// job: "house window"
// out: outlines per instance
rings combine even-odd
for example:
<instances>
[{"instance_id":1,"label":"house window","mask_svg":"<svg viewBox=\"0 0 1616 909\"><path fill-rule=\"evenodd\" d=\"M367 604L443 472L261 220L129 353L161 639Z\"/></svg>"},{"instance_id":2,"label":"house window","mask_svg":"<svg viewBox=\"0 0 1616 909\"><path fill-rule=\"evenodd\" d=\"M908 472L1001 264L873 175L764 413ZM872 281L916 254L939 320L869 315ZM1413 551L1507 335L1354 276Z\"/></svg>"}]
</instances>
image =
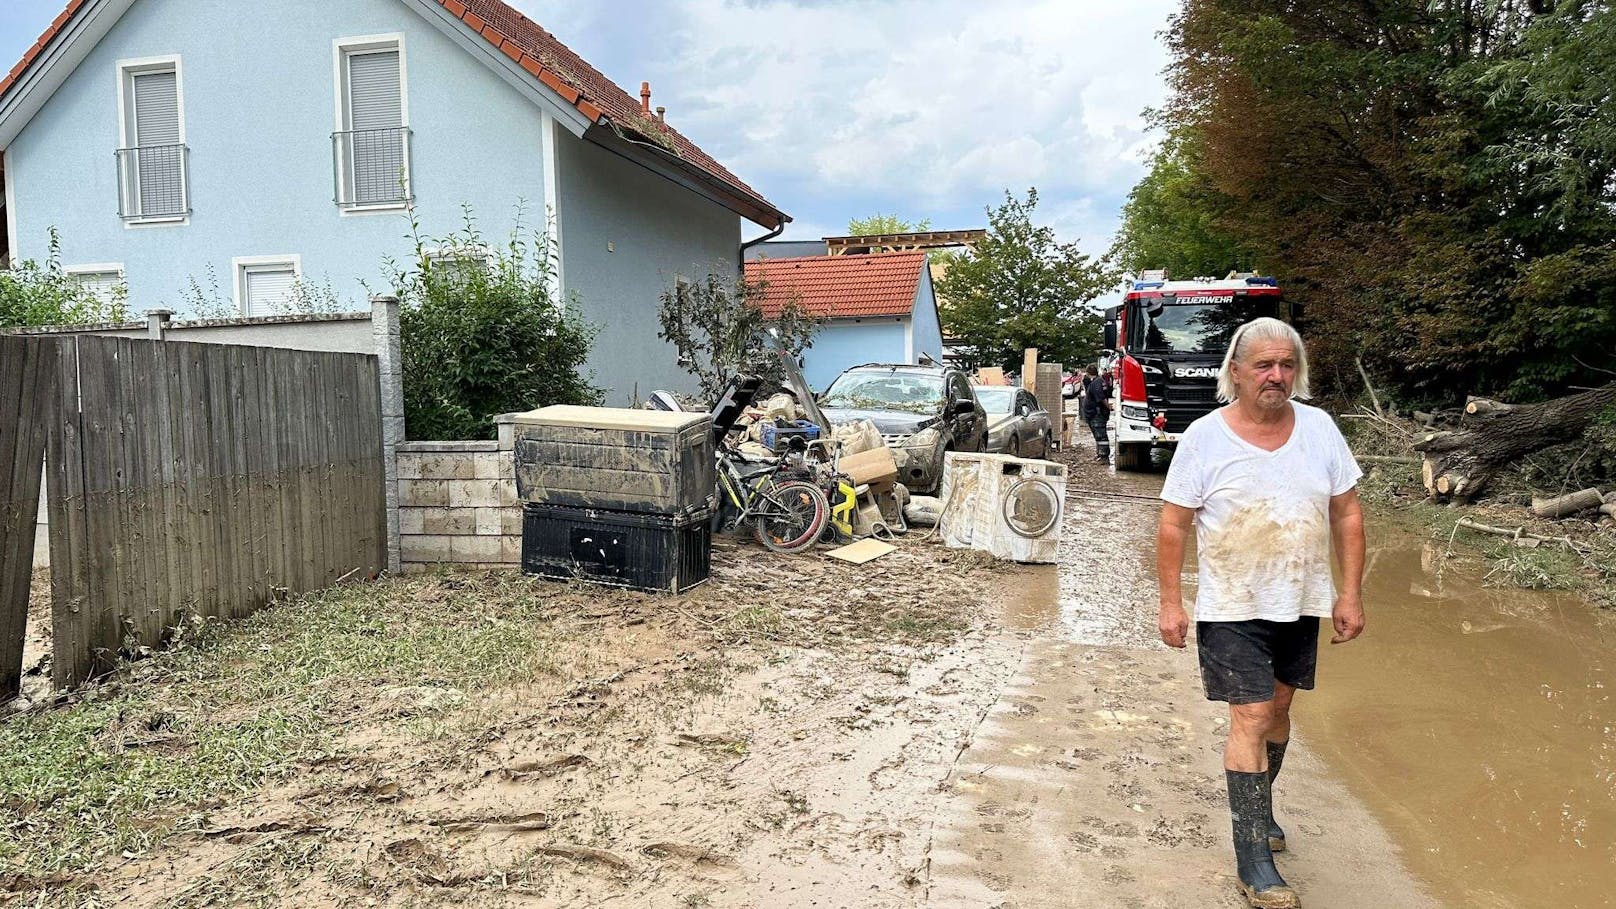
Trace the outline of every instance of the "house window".
<instances>
[{"instance_id":1,"label":"house window","mask_svg":"<svg viewBox=\"0 0 1616 909\"><path fill-rule=\"evenodd\" d=\"M296 256L278 256L274 257L244 257L233 260L237 306L242 315L248 317L278 315L288 312L295 298L301 272L300 259Z\"/></svg>"},{"instance_id":2,"label":"house window","mask_svg":"<svg viewBox=\"0 0 1616 909\"><path fill-rule=\"evenodd\" d=\"M335 46L335 71L337 90L336 131L332 134L337 204L346 211L401 208L410 201L410 138L405 87L405 56L402 35L338 40Z\"/></svg>"},{"instance_id":3,"label":"house window","mask_svg":"<svg viewBox=\"0 0 1616 909\"><path fill-rule=\"evenodd\" d=\"M89 291L102 306L110 306L120 301L126 294L122 264L105 264L67 267L64 271L76 284Z\"/></svg>"},{"instance_id":4,"label":"house window","mask_svg":"<svg viewBox=\"0 0 1616 909\"><path fill-rule=\"evenodd\" d=\"M188 189L188 150L184 137L183 98L179 57L123 61L118 64L120 94L119 99L122 147L117 150L120 194L119 214L129 222L183 221L190 212Z\"/></svg>"},{"instance_id":5,"label":"house window","mask_svg":"<svg viewBox=\"0 0 1616 909\"><path fill-rule=\"evenodd\" d=\"M429 248L423 253L433 269L440 275L445 277L451 282L461 282L478 272L486 274L491 271L493 266L492 252L485 246L458 246Z\"/></svg>"}]
</instances>

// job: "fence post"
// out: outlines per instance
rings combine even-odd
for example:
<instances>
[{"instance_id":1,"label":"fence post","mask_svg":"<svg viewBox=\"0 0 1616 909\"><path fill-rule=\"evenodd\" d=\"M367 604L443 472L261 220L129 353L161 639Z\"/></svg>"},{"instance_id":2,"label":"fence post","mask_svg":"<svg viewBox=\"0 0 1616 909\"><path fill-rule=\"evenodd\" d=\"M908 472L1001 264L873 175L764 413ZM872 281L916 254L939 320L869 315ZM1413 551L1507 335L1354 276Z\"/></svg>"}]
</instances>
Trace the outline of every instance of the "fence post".
<instances>
[{"instance_id":1,"label":"fence post","mask_svg":"<svg viewBox=\"0 0 1616 909\"><path fill-rule=\"evenodd\" d=\"M378 359L382 428L388 571L400 571L400 534L397 465L397 448L405 439L404 401L401 358L400 305L397 296L377 295L371 299L373 328Z\"/></svg>"},{"instance_id":2,"label":"fence post","mask_svg":"<svg viewBox=\"0 0 1616 909\"><path fill-rule=\"evenodd\" d=\"M173 312L167 309L152 309L146 311L148 337L153 340L163 341Z\"/></svg>"}]
</instances>

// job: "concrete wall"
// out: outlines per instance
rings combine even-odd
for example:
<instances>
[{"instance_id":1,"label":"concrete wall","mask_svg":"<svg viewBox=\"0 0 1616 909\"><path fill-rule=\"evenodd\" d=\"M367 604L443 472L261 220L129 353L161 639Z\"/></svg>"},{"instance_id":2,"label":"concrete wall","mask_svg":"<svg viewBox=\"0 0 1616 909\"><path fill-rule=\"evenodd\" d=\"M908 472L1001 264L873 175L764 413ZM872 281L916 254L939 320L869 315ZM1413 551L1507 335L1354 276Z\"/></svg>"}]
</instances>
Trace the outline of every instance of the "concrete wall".
<instances>
[{"instance_id":1,"label":"concrete wall","mask_svg":"<svg viewBox=\"0 0 1616 909\"><path fill-rule=\"evenodd\" d=\"M836 320L823 325L815 335L812 346L804 353L804 375L810 386L817 391L823 391L845 368L865 363L901 363L910 362L906 355L908 319L899 317L873 317L865 319Z\"/></svg>"},{"instance_id":2,"label":"concrete wall","mask_svg":"<svg viewBox=\"0 0 1616 909\"><path fill-rule=\"evenodd\" d=\"M506 442L405 442L398 447L399 507L402 570L420 571L443 565L519 568L522 518L516 494L512 444Z\"/></svg>"},{"instance_id":3,"label":"concrete wall","mask_svg":"<svg viewBox=\"0 0 1616 909\"><path fill-rule=\"evenodd\" d=\"M938 310L930 268L921 269L921 278L917 288L913 311L911 348L913 355L912 362L918 362L921 356L928 353L939 361L943 356L943 343Z\"/></svg>"},{"instance_id":4,"label":"concrete wall","mask_svg":"<svg viewBox=\"0 0 1616 909\"><path fill-rule=\"evenodd\" d=\"M343 352L376 353L376 345L372 315L368 312L168 322L163 334L168 340L273 347L287 349ZM58 336L78 334L143 338L152 336L147 322L100 326L69 326L21 330L14 333L41 336Z\"/></svg>"},{"instance_id":5,"label":"concrete wall","mask_svg":"<svg viewBox=\"0 0 1616 909\"><path fill-rule=\"evenodd\" d=\"M737 215L592 143L561 136L558 147L560 229L565 290L580 297L582 314L601 328L588 364L597 384L609 389L607 405L629 406L636 387L642 400L649 391L660 388L687 392L696 390L696 380L677 366L675 348L657 337L659 296L677 277L704 278L708 273L736 274L740 229Z\"/></svg>"},{"instance_id":6,"label":"concrete wall","mask_svg":"<svg viewBox=\"0 0 1616 909\"><path fill-rule=\"evenodd\" d=\"M189 0L138 0L7 149L5 178L14 206L20 258L43 258L50 227L60 230L63 266L122 263L132 311L162 307L186 313L180 295L193 275L204 286L211 266L225 301L233 299L232 257L299 255L305 280L328 283L340 298L362 309L368 296L359 281L386 288L383 256L405 259L413 252L404 213L342 215L333 200L334 38L403 33L415 207L425 233L437 237L459 228L462 203L470 203L489 242L501 242L513 224L516 202L527 200L526 225L542 228L546 195L541 110L400 0L276 0L266 3ZM119 217L115 149L120 148L117 61L179 54L193 214L186 225L126 227Z\"/></svg>"}]
</instances>

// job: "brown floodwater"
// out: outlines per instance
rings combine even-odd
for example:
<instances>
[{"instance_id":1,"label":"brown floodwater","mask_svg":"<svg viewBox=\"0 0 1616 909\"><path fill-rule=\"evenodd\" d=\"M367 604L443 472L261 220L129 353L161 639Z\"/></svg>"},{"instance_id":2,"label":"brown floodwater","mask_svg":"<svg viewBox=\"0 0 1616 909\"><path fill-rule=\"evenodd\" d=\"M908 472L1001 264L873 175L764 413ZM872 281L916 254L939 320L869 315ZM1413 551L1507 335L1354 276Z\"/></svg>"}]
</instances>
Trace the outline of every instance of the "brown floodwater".
<instances>
[{"instance_id":1,"label":"brown floodwater","mask_svg":"<svg viewBox=\"0 0 1616 909\"><path fill-rule=\"evenodd\" d=\"M1616 705L1616 617L1565 594L1485 587L1475 573L1442 564L1442 541L1427 542L1409 533L1375 527L1371 521L1372 548L1364 593L1369 628L1361 640L1337 648L1321 640L1319 688L1297 699L1295 742L1318 753L1376 813L1402 847L1408 863L1445 905L1468 907L1599 907L1616 905Z\"/></svg>"}]
</instances>

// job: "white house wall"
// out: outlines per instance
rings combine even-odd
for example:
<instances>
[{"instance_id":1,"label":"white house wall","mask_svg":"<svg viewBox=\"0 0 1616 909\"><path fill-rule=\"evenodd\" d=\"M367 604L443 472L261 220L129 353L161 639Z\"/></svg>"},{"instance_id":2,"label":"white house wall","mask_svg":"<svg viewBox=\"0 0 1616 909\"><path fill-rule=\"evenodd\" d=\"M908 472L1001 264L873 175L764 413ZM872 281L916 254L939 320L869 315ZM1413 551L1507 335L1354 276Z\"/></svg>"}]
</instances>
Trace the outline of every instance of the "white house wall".
<instances>
[{"instance_id":1,"label":"white house wall","mask_svg":"<svg viewBox=\"0 0 1616 909\"><path fill-rule=\"evenodd\" d=\"M233 258L288 253L299 256L304 279L329 285L352 308L365 308L365 288L385 289L384 256L406 261L413 251L402 212L342 216L333 199L334 39L397 33L403 35L414 195L424 232L443 235L460 226L462 204L470 204L487 239L498 244L512 227L518 199L527 201L526 226L542 229L546 196L541 111L401 0L278 0L268 3L138 0L7 149L8 216L15 217L14 241L21 258L43 257L50 227L60 231L63 263L123 262L132 311L161 307L184 311L181 294L192 277L204 285L211 265L224 300L231 300ZM184 226L126 227L119 217L115 149L120 147L118 60L179 55L192 213Z\"/></svg>"}]
</instances>

